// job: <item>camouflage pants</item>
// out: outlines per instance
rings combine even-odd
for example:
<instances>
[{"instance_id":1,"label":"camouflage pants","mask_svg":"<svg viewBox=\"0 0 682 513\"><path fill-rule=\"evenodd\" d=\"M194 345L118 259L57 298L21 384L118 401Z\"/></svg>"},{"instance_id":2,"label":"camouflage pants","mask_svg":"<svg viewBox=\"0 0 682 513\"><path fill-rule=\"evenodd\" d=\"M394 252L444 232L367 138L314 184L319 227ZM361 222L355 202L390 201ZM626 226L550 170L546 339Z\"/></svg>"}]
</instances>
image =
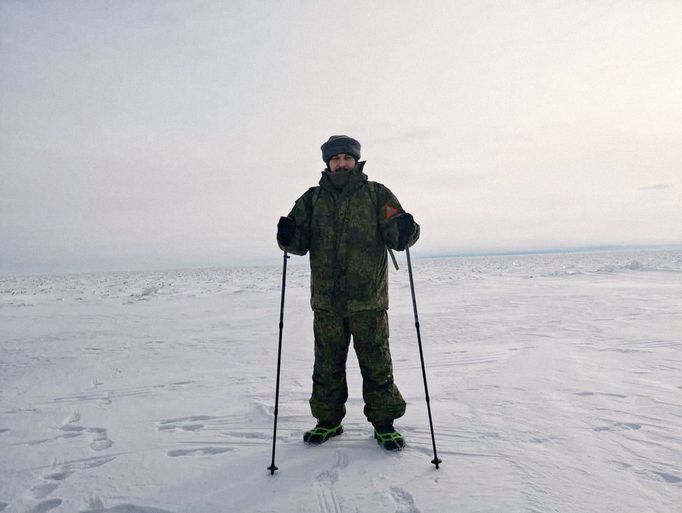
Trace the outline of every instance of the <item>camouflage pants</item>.
<instances>
[{"instance_id":1,"label":"camouflage pants","mask_svg":"<svg viewBox=\"0 0 682 513\"><path fill-rule=\"evenodd\" d=\"M341 317L332 312L322 311L314 311L315 360L313 378L313 390L310 402L312 414L318 421L336 424L342 420L345 414L345 403L348 397L346 374L346 364L351 336L363 379L364 414L371 423L379 425L392 423L393 419L404 415L406 404L394 382L388 340L389 334L387 311L365 311L353 313L346 317Z\"/></svg>"}]
</instances>

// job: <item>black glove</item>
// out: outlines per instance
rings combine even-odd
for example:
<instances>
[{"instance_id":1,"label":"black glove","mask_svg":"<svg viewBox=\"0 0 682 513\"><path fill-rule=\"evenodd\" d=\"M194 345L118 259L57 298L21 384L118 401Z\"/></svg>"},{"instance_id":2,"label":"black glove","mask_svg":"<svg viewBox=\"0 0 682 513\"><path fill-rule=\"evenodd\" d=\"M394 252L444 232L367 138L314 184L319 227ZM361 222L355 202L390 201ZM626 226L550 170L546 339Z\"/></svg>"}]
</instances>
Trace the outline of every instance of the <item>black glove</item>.
<instances>
[{"instance_id":1,"label":"black glove","mask_svg":"<svg viewBox=\"0 0 682 513\"><path fill-rule=\"evenodd\" d=\"M277 241L283 246L288 246L291 242L295 234L296 228L296 224L294 220L290 218L286 217L280 217L277 227L278 228L277 235Z\"/></svg>"},{"instance_id":2,"label":"black glove","mask_svg":"<svg viewBox=\"0 0 682 513\"><path fill-rule=\"evenodd\" d=\"M415 229L415 223L412 215L408 213L404 213L396 218L396 221L398 229L398 243L396 249L399 251L403 251L407 246L409 240Z\"/></svg>"}]
</instances>

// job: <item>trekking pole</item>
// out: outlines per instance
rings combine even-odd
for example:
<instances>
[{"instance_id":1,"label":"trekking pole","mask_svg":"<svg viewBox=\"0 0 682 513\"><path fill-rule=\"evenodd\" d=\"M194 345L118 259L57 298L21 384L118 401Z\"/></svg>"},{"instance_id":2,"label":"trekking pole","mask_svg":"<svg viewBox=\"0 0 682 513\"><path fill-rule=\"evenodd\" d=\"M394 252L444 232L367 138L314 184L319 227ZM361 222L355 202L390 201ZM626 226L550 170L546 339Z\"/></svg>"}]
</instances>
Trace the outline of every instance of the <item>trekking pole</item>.
<instances>
[{"instance_id":1,"label":"trekking pole","mask_svg":"<svg viewBox=\"0 0 682 513\"><path fill-rule=\"evenodd\" d=\"M391 248L388 248L388 251L396 271L399 271L399 267L395 256Z\"/></svg>"},{"instance_id":2,"label":"trekking pole","mask_svg":"<svg viewBox=\"0 0 682 513\"><path fill-rule=\"evenodd\" d=\"M442 461L437 456L437 452L430 405L430 401L427 382L423 353L417 309L415 292L412 269L409 247L406 245L405 249L406 253L408 267L408 271L411 290L413 305L415 321L421 364L428 415L430 427L434 455L434 459L430 462L438 469L439 465Z\"/></svg>"},{"instance_id":3,"label":"trekking pole","mask_svg":"<svg viewBox=\"0 0 682 513\"><path fill-rule=\"evenodd\" d=\"M273 442L272 447L272 462L268 468L272 476L278 468L275 464L275 455L278 413L279 390L280 382L281 356L284 310L284 306L286 279L287 260L289 257L285 249L283 259L283 268L281 294L280 318L279 323L279 330L278 353L277 362L276 385L275 403L274 412Z\"/></svg>"}]
</instances>

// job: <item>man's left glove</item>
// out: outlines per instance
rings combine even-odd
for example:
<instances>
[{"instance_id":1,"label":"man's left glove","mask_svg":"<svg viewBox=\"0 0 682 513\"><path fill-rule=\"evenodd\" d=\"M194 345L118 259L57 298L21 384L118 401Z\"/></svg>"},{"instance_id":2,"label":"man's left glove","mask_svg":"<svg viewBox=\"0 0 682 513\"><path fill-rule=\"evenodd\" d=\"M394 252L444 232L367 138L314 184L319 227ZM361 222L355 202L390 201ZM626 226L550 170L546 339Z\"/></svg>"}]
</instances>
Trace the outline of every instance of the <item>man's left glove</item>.
<instances>
[{"instance_id":1,"label":"man's left glove","mask_svg":"<svg viewBox=\"0 0 682 513\"><path fill-rule=\"evenodd\" d=\"M279 244L285 247L289 245L293 239L296 231L296 222L292 219L288 217L280 217L277 227L278 228L277 235L277 240Z\"/></svg>"},{"instance_id":2,"label":"man's left glove","mask_svg":"<svg viewBox=\"0 0 682 513\"><path fill-rule=\"evenodd\" d=\"M403 251L407 247L409 240L415 229L415 223L412 215L408 213L404 213L396 218L396 221L398 229L398 244L396 248L399 251Z\"/></svg>"}]
</instances>

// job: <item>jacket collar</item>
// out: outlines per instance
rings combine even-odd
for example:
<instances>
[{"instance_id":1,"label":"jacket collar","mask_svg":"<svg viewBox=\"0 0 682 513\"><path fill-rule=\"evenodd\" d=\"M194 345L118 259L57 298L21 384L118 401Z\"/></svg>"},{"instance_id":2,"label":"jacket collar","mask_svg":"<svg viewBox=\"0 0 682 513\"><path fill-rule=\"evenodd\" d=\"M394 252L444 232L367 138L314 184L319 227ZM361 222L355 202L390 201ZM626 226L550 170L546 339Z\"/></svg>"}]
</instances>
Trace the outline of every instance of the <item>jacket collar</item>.
<instances>
[{"instance_id":1,"label":"jacket collar","mask_svg":"<svg viewBox=\"0 0 682 513\"><path fill-rule=\"evenodd\" d=\"M350 172L349 182L343 190L344 191L338 191L334 186L330 178L331 171L327 167L322 172L322 176L319 182L319 185L330 192L334 195L344 197L350 195L369 179L363 171L366 161L359 161L356 165Z\"/></svg>"}]
</instances>

